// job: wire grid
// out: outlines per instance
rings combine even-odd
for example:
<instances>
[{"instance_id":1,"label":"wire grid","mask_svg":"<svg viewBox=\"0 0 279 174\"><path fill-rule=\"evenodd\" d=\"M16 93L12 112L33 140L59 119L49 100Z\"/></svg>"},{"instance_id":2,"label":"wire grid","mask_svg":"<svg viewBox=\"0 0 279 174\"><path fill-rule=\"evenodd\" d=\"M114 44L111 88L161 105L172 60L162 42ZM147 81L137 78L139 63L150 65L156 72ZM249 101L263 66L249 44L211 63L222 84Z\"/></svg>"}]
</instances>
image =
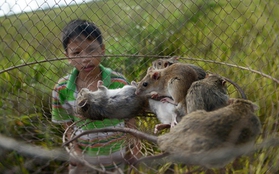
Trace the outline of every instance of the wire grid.
<instances>
[{"instance_id":1,"label":"wire grid","mask_svg":"<svg viewBox=\"0 0 279 174\"><path fill-rule=\"evenodd\" d=\"M139 1L135 0L123 1L110 0L104 1L93 1L79 4L72 1L61 6L57 0L56 6L45 6L49 1L45 0L37 10L15 14L11 11L7 14L0 17L1 47L1 60L0 81L1 97L0 101L1 115L1 134L14 140L18 143L25 143L33 147L40 147L44 150L61 148L63 131L62 127L51 122L51 92L58 79L70 72L71 68L67 62L60 39L61 29L72 19L80 18L90 20L97 24L103 32L106 48L106 55L102 63L106 66L124 74L129 81L139 81L145 74L152 61L158 58L165 58L175 55L181 56L180 62L193 63L209 71L228 77L240 85L244 90L248 99L259 105L260 109L257 113L262 123L263 129L258 141L278 133L279 99L278 81L279 77L278 40L278 4L277 0L265 1L256 0L232 1L213 1L205 0L191 1L174 0L176 1L150 0ZM0 154L4 157L0 161L0 173L66 173L68 162L56 156L43 158L35 156L28 152L21 151L17 148L0 146ZM278 173L278 148L269 148L249 156L241 158L222 169L227 172L260 173ZM164 173L168 169L176 173L181 173L195 171L196 166L188 166L167 164L158 168L141 167L138 171L144 173L146 168L151 173ZM150 133L157 121L155 117L148 118L140 117L139 121L140 129ZM143 151L143 155L151 155L158 152L150 145L146 146L147 151ZM230 85L229 90L232 97L240 97ZM0 10L2 13L9 2L4 0L1 5ZM202 172L221 172L218 170L202 170ZM153 120L152 124L148 124L149 118ZM19 0L15 6L20 6Z\"/></svg>"}]
</instances>

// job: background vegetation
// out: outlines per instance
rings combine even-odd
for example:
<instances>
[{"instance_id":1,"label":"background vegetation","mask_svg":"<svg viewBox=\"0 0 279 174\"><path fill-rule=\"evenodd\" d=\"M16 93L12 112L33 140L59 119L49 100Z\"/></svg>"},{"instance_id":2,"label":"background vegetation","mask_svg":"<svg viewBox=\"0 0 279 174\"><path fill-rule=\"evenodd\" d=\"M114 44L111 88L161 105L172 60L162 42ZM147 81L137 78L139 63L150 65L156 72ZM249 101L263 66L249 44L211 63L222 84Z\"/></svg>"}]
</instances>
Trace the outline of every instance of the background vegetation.
<instances>
[{"instance_id":1,"label":"background vegetation","mask_svg":"<svg viewBox=\"0 0 279 174\"><path fill-rule=\"evenodd\" d=\"M51 99L51 90L58 79L69 72L71 68L65 59L60 41L60 31L69 20L77 18L87 19L95 22L103 30L107 52L103 64L123 73L130 80L140 81L151 61L156 58L176 55L181 56L180 61L196 64L209 71L217 73L230 78L242 86L249 99L257 103L260 107L258 114L263 124L263 131L259 141L278 132L279 100L278 82L274 81L279 78L278 39L279 25L278 27L279 5L276 0L264 1L260 0L224 1L197 0L193 1L176 0L172 1L160 0L109 0L105 1L96 1L83 4L0 17L0 24L1 41L0 48L0 88L1 92L0 107L0 130L2 134L33 144L48 148L60 147L62 133L60 127L52 123L50 119ZM13 151L2 150L0 154L6 157L0 160L0 172L35 173L61 172L65 169L66 163L51 160L46 163L32 158L22 156ZM226 170L235 173L278 173L278 148L260 151L254 155L240 159L237 163L228 165ZM233 88L229 86L232 96L237 96ZM271 80L268 76L275 78L275 80ZM179 167L175 169L179 171Z\"/></svg>"}]
</instances>

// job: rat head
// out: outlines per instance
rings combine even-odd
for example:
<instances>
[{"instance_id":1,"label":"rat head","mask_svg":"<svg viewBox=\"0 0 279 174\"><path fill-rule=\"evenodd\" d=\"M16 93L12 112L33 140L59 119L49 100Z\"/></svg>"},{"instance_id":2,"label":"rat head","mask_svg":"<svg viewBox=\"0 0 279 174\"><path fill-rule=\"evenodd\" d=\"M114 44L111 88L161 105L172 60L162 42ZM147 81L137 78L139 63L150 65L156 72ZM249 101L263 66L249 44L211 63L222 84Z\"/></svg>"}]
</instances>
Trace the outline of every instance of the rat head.
<instances>
[{"instance_id":1,"label":"rat head","mask_svg":"<svg viewBox=\"0 0 279 174\"><path fill-rule=\"evenodd\" d=\"M151 68L148 68L146 76L137 84L136 95L147 95L157 90L161 77L161 71L157 70L154 70L153 67L149 67Z\"/></svg>"},{"instance_id":2,"label":"rat head","mask_svg":"<svg viewBox=\"0 0 279 174\"><path fill-rule=\"evenodd\" d=\"M230 98L228 102L230 106L231 105L235 107L237 107L235 108L241 110L245 109L250 111L253 112L257 111L259 108L259 106L252 102L252 101L244 99L236 98Z\"/></svg>"},{"instance_id":3,"label":"rat head","mask_svg":"<svg viewBox=\"0 0 279 174\"><path fill-rule=\"evenodd\" d=\"M178 62L179 57L178 56L174 56L168 59L158 59L152 62L152 65L154 69L162 69L172 65L173 64Z\"/></svg>"},{"instance_id":4,"label":"rat head","mask_svg":"<svg viewBox=\"0 0 279 174\"><path fill-rule=\"evenodd\" d=\"M216 87L222 91L223 93L227 93L227 88L226 83L227 81L223 78L220 76L216 74L207 74L205 79L204 79L207 83L212 85Z\"/></svg>"}]
</instances>

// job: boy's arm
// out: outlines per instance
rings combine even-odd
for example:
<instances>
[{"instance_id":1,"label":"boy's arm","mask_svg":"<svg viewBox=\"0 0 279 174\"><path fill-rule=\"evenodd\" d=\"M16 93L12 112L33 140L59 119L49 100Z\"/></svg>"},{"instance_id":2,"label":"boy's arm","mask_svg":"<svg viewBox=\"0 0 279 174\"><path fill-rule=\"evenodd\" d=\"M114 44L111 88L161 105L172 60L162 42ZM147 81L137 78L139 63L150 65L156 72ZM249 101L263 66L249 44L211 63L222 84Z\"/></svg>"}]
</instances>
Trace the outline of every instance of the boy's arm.
<instances>
[{"instance_id":1,"label":"boy's arm","mask_svg":"<svg viewBox=\"0 0 279 174\"><path fill-rule=\"evenodd\" d=\"M62 125L65 131L66 130L67 130L66 135L67 141L71 140L73 138L72 135L74 131L72 128L73 127L69 127L74 123L72 122L66 122L68 123L63 123ZM76 141L71 142L73 143L74 151L75 152L79 155L83 154L82 153L82 151L77 144Z\"/></svg>"},{"instance_id":2,"label":"boy's arm","mask_svg":"<svg viewBox=\"0 0 279 174\"><path fill-rule=\"evenodd\" d=\"M127 152L125 155L125 159L127 160L128 164L132 164L135 162L142 156L141 151L141 142L138 138L132 137L133 142L130 142L129 145L126 150ZM117 73L113 71L112 74L113 74L112 76L116 75L117 77L112 77L111 81L112 83L110 87L113 89L114 88L121 88L126 85L130 84L126 78L121 74ZM133 119L129 119L125 120L125 127L131 128L133 129L137 129L137 125L136 123L137 119L135 118L131 118ZM130 136L129 134L128 136Z\"/></svg>"},{"instance_id":3,"label":"boy's arm","mask_svg":"<svg viewBox=\"0 0 279 174\"><path fill-rule=\"evenodd\" d=\"M61 124L69 122L72 122L72 116L69 115L65 108L64 108L62 103L60 97L59 93L61 89L61 87L59 88L56 84L52 92L52 105L51 116L52 122Z\"/></svg>"},{"instance_id":4,"label":"boy's arm","mask_svg":"<svg viewBox=\"0 0 279 174\"><path fill-rule=\"evenodd\" d=\"M133 142L129 143L126 150L128 152L125 155L125 159L126 159L128 164L132 164L137 161L141 156L142 158L141 149L141 142L138 138L132 137ZM136 118L131 118L133 119L125 120L125 127L131 128L133 129L137 129L136 122ZM132 135L127 135L130 136Z\"/></svg>"}]
</instances>

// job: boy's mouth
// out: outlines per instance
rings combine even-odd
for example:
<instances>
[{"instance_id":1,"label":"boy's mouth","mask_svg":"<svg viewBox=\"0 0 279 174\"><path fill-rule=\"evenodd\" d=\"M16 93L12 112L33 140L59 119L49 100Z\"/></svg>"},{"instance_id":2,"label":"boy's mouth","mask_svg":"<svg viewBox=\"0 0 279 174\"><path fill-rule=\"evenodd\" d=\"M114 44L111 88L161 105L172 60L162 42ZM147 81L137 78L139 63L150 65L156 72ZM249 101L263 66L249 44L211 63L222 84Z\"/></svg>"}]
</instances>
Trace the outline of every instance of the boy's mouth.
<instances>
[{"instance_id":1,"label":"boy's mouth","mask_svg":"<svg viewBox=\"0 0 279 174\"><path fill-rule=\"evenodd\" d=\"M82 70L87 72L93 70L94 68L94 66L85 66L87 67L83 67Z\"/></svg>"}]
</instances>

